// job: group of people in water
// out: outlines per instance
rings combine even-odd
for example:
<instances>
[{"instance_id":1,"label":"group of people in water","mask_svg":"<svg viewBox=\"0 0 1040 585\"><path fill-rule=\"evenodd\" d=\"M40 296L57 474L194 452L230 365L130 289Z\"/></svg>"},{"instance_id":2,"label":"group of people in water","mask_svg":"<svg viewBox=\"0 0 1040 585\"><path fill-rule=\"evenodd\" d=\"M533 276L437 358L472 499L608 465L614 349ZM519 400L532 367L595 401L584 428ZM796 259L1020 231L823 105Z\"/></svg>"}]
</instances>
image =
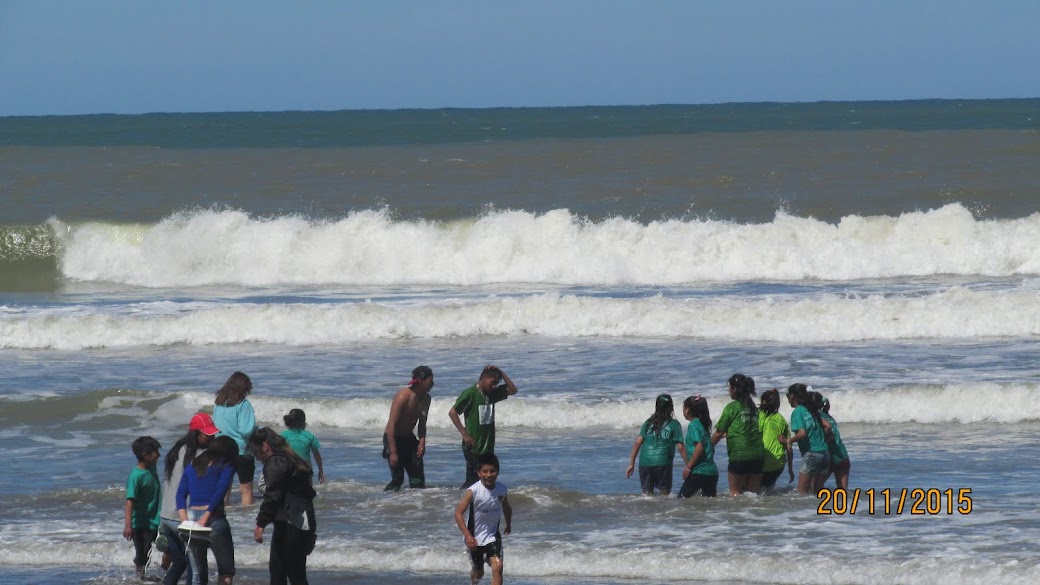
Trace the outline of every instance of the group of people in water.
<instances>
[{"instance_id":1,"label":"group of people in water","mask_svg":"<svg viewBox=\"0 0 1040 585\"><path fill-rule=\"evenodd\" d=\"M238 477L242 505L253 504L255 458L263 463L262 497L253 537L262 543L266 525L274 524L269 563L272 584L306 584L306 559L314 548L316 532L312 456L317 466L319 483L326 481L318 439L306 429L306 414L295 408L283 418L287 429L280 434L267 427L258 427L248 397L253 387L248 375L236 371L217 393L212 416L202 411L191 417L188 432L176 442L167 455L161 480L156 470L160 445L153 437L139 437L131 447L139 462L128 478L124 536L135 543L135 567L142 576L153 540L164 551L165 585L175 585L183 574L193 584L208 583L207 550L213 552L221 585L231 585L235 572L233 543L224 508L230 504L232 479ZM794 482L793 445L797 444L802 457L796 491L815 494L833 473L838 486L847 489L851 465L835 420L830 416L828 400L804 384L792 384L786 394L793 409L789 423L779 414L780 392L774 388L763 393L757 405L754 379L738 373L728 379L730 399L713 427L707 402L700 394L684 399L681 412L689 423L684 436L670 394L658 395L654 414L644 422L632 448L626 476L630 478L637 466L643 494L671 494L674 456L677 449L684 463L679 497L716 496L719 471L714 461L715 446L725 438L728 455L728 482L731 496L771 489L785 469ZM476 383L463 391L446 414L459 432L466 466L463 496L454 514L471 558L471 580L476 583L490 565L493 585L503 583L502 535L510 532L512 512L504 485L497 481L500 463L495 455L495 405L519 392L513 381L498 367L490 364L482 369ZM407 473L410 488L425 488L423 460L434 375L430 366L415 367L410 382L395 393L383 437L383 457L387 459L391 479L384 490L400 491Z\"/></svg>"},{"instance_id":2,"label":"group of people in water","mask_svg":"<svg viewBox=\"0 0 1040 585\"><path fill-rule=\"evenodd\" d=\"M306 428L305 412L295 408L283 418L287 428L281 435L267 427L257 427L253 409L247 398L253 385L245 373L235 372L217 393L212 415L202 411L191 416L187 431L167 453L161 479L157 469L161 444L149 435L137 438L130 447L138 461L127 480L124 537L135 542L135 573L143 578L153 544L163 552L164 585L175 585L183 575L187 584L199 585L208 584L208 552L213 551L220 585L231 585L236 572L233 541L225 510L230 503L232 482L237 474L243 506L253 505L255 459L263 464L262 498L255 521L254 540L262 544L267 526L273 525L269 562L271 584L307 584L306 561L316 541L312 454L319 468L319 481L325 481L318 441Z\"/></svg>"},{"instance_id":3,"label":"group of people in water","mask_svg":"<svg viewBox=\"0 0 1040 585\"><path fill-rule=\"evenodd\" d=\"M702 496L716 496L719 472L714 460L715 446L725 437L728 457L728 485L731 496L772 489L786 466L790 483L795 480L793 465L793 445L797 444L801 455L797 491L802 494L817 493L833 473L838 488L848 488L851 463L836 421L829 415L830 405L827 399L804 384L792 384L787 391L787 399L793 409L789 424L779 413L780 393L776 388L764 392L757 406L754 399L757 395L754 380L744 374L735 374L728 379L728 389L731 402L725 406L712 432L712 421L706 399L699 395L689 396L683 402L683 415L689 424L684 438L679 422L674 419L674 406L670 394L657 396L654 414L644 422L633 445L626 476L631 477L639 457L639 476L643 494L670 494L673 482L673 459L677 449L684 462L683 481L677 497L686 498L698 493Z\"/></svg>"}]
</instances>

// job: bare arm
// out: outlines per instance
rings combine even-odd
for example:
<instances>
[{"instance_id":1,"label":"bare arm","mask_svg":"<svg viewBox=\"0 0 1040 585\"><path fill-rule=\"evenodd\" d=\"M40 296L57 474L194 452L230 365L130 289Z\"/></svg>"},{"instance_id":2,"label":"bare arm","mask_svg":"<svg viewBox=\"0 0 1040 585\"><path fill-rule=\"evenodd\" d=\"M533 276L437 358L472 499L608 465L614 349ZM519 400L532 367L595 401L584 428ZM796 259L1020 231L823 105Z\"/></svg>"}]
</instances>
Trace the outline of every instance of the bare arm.
<instances>
[{"instance_id":1,"label":"bare arm","mask_svg":"<svg viewBox=\"0 0 1040 585\"><path fill-rule=\"evenodd\" d=\"M425 453L427 429L427 419L431 400L428 395L427 395L423 401L422 406L422 413L418 421L417 428L418 440L417 457L422 458Z\"/></svg>"},{"instance_id":2,"label":"bare arm","mask_svg":"<svg viewBox=\"0 0 1040 585\"><path fill-rule=\"evenodd\" d=\"M681 456L684 463L687 461L687 454L684 443L679 443L675 444Z\"/></svg>"},{"instance_id":3,"label":"bare arm","mask_svg":"<svg viewBox=\"0 0 1040 585\"><path fill-rule=\"evenodd\" d=\"M695 446L693 451L685 465L682 476L685 480L688 477L696 463L704 453L704 444L698 441Z\"/></svg>"},{"instance_id":4,"label":"bare arm","mask_svg":"<svg viewBox=\"0 0 1040 585\"><path fill-rule=\"evenodd\" d=\"M468 433L458 414L453 406L448 413L449 417L457 429L461 433L463 444L472 447L475 441Z\"/></svg>"},{"instance_id":5,"label":"bare arm","mask_svg":"<svg viewBox=\"0 0 1040 585\"><path fill-rule=\"evenodd\" d=\"M518 390L516 386L506 374L505 372L500 369L496 367L497 370L506 386L507 392L509 396L517 394Z\"/></svg>"},{"instance_id":6,"label":"bare arm","mask_svg":"<svg viewBox=\"0 0 1040 585\"><path fill-rule=\"evenodd\" d=\"M790 443L785 441L786 438L780 434L779 441L786 446L785 447L789 477L789 483L794 481L795 477L793 470L793 449Z\"/></svg>"},{"instance_id":7,"label":"bare arm","mask_svg":"<svg viewBox=\"0 0 1040 585\"><path fill-rule=\"evenodd\" d=\"M640 436L635 440L630 456L630 464L626 470L626 478L630 478L634 470L635 466L636 457L644 441L644 437Z\"/></svg>"},{"instance_id":8,"label":"bare arm","mask_svg":"<svg viewBox=\"0 0 1040 585\"><path fill-rule=\"evenodd\" d=\"M726 433L721 431L715 431L711 437L711 441L713 446L718 444L721 439L726 436Z\"/></svg>"},{"instance_id":9,"label":"bare arm","mask_svg":"<svg viewBox=\"0 0 1040 585\"><path fill-rule=\"evenodd\" d=\"M508 500L508 495L502 497L502 503L503 513L505 521L505 526L502 534L507 535L511 533L511 521L512 511L511 506Z\"/></svg>"},{"instance_id":10,"label":"bare arm","mask_svg":"<svg viewBox=\"0 0 1040 585\"><path fill-rule=\"evenodd\" d=\"M471 490L466 490L461 501L457 506L454 514L456 523L464 537L465 543L468 549L473 550L477 547L475 539L468 529L466 520L463 515L467 510L473 499L473 494Z\"/></svg>"},{"instance_id":11,"label":"bare arm","mask_svg":"<svg viewBox=\"0 0 1040 585\"><path fill-rule=\"evenodd\" d=\"M123 535L126 540L130 540L132 537L132 526L131 522L133 505L133 499L125 499L125 519Z\"/></svg>"},{"instance_id":12,"label":"bare arm","mask_svg":"<svg viewBox=\"0 0 1040 585\"><path fill-rule=\"evenodd\" d=\"M320 484L324 484L326 480L325 475L323 469L323 462L320 453L317 449L312 449L312 451L316 464L318 468L318 476Z\"/></svg>"}]
</instances>

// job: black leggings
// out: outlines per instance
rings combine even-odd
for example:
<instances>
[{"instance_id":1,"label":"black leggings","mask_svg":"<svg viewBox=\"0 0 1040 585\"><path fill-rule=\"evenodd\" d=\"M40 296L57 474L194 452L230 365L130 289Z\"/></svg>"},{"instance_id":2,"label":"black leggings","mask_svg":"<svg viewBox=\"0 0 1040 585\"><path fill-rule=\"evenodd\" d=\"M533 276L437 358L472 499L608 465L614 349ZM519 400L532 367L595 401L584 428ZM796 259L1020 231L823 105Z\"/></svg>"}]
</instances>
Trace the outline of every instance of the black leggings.
<instances>
[{"instance_id":1,"label":"black leggings","mask_svg":"<svg viewBox=\"0 0 1040 585\"><path fill-rule=\"evenodd\" d=\"M315 530L303 531L284 521L274 521L269 561L270 581L271 585L308 585L306 573L306 565L307 557L313 550L315 542Z\"/></svg>"},{"instance_id":2,"label":"black leggings","mask_svg":"<svg viewBox=\"0 0 1040 585\"><path fill-rule=\"evenodd\" d=\"M688 498L700 491L702 497L715 497L717 494L718 475L704 475L691 473L687 478L681 488L678 495L679 498Z\"/></svg>"}]
</instances>

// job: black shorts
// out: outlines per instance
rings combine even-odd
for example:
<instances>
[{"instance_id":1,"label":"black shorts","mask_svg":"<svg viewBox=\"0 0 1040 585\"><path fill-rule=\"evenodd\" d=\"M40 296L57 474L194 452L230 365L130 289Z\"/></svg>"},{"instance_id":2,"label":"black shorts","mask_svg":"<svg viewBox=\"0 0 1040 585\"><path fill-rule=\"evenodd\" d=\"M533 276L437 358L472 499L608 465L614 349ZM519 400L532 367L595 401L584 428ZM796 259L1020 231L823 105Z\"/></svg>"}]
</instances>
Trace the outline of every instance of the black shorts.
<instances>
[{"instance_id":1,"label":"black shorts","mask_svg":"<svg viewBox=\"0 0 1040 585\"><path fill-rule=\"evenodd\" d=\"M474 570L481 571L485 563L490 564L490 558L494 557L498 557L500 561L504 561L502 542L501 535L496 533L494 541L483 546L479 546L474 550L469 551L470 555L471 565Z\"/></svg>"},{"instance_id":2,"label":"black shorts","mask_svg":"<svg viewBox=\"0 0 1040 585\"><path fill-rule=\"evenodd\" d=\"M253 482L255 471L255 459L251 454L239 455L236 471L240 484L250 483Z\"/></svg>"},{"instance_id":3,"label":"black shorts","mask_svg":"<svg viewBox=\"0 0 1040 585\"><path fill-rule=\"evenodd\" d=\"M733 461L731 460L728 465L728 472L737 475L757 475L762 474L763 460Z\"/></svg>"},{"instance_id":4,"label":"black shorts","mask_svg":"<svg viewBox=\"0 0 1040 585\"><path fill-rule=\"evenodd\" d=\"M661 492L670 492L672 487L673 477L673 466L671 464L664 466L640 466L639 471L640 483L644 494L652 494L655 488Z\"/></svg>"}]
</instances>

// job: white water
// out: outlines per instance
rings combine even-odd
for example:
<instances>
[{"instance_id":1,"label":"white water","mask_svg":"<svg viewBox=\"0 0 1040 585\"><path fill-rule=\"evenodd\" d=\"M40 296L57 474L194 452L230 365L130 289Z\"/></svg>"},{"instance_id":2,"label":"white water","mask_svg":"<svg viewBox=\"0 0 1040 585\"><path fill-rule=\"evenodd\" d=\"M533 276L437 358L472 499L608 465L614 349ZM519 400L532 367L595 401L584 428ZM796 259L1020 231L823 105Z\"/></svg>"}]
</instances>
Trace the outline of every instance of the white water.
<instances>
[{"instance_id":1,"label":"white water","mask_svg":"<svg viewBox=\"0 0 1040 585\"><path fill-rule=\"evenodd\" d=\"M907 213L897 217L849 215L836 224L779 213L771 223L752 225L706 219L679 219L641 223L620 217L593 223L562 209L539 214L522 211L494 211L475 219L455 222L397 221L387 211L359 211L339 220L313 220L295 216L257 218L240 211L201 211L176 214L154 225L93 223L68 225L56 219L50 222L60 246L60 269L67 278L85 281L103 281L147 287L186 287L225 284L260 286L284 284L438 284L545 283L595 285L671 285L694 282L848 280L946 274L999 276L1040 274L1040 214L1013 220L977 220L963 205L956 203L935 210Z\"/></svg>"}]
</instances>

